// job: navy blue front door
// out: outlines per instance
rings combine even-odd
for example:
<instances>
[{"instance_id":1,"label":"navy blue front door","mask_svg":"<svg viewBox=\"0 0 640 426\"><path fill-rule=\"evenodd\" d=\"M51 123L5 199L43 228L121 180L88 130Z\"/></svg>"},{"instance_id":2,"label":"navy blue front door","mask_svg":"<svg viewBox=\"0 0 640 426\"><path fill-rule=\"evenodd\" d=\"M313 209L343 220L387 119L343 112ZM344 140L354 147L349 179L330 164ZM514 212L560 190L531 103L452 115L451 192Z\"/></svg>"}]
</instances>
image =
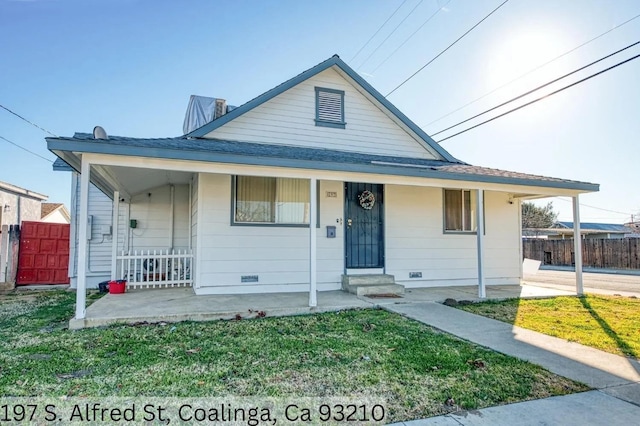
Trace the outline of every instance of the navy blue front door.
<instances>
[{"instance_id":1,"label":"navy blue front door","mask_svg":"<svg viewBox=\"0 0 640 426\"><path fill-rule=\"evenodd\" d=\"M346 268L384 268L383 204L383 184L357 183L347 182L345 186L345 240Z\"/></svg>"}]
</instances>

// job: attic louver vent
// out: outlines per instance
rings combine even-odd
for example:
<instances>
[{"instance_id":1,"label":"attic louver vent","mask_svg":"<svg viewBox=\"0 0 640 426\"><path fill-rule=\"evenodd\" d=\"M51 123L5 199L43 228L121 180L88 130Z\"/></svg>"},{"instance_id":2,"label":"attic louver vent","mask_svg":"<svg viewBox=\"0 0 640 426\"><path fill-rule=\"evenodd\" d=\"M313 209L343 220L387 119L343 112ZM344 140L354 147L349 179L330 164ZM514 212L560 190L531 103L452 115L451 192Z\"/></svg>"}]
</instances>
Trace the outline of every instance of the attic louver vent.
<instances>
[{"instance_id":1,"label":"attic louver vent","mask_svg":"<svg viewBox=\"0 0 640 426\"><path fill-rule=\"evenodd\" d=\"M332 89L321 88L315 87L316 95L316 125L320 126L341 128L345 128L344 115L344 92Z\"/></svg>"}]
</instances>

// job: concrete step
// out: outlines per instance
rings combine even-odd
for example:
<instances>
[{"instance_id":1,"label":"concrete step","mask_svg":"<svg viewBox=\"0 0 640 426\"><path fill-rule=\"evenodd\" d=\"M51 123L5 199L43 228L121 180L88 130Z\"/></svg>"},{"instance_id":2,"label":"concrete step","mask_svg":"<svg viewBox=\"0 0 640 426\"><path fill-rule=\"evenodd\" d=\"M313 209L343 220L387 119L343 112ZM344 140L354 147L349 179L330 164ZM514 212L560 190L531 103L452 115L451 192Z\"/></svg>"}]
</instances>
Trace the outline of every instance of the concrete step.
<instances>
[{"instance_id":1,"label":"concrete step","mask_svg":"<svg viewBox=\"0 0 640 426\"><path fill-rule=\"evenodd\" d=\"M384 295L404 295L404 286L397 284L385 284L383 285L352 285L343 286L343 290L356 295L361 296Z\"/></svg>"},{"instance_id":2,"label":"concrete step","mask_svg":"<svg viewBox=\"0 0 640 426\"><path fill-rule=\"evenodd\" d=\"M404 286L395 283L395 279L393 275L381 274L369 274L365 275L342 275L342 289L348 292L359 296L378 295L385 295L389 294L398 295L404 294Z\"/></svg>"},{"instance_id":3,"label":"concrete step","mask_svg":"<svg viewBox=\"0 0 640 426\"><path fill-rule=\"evenodd\" d=\"M342 275L342 281L343 285L376 285L395 284L395 278L393 275L385 274L364 274L362 275Z\"/></svg>"}]
</instances>

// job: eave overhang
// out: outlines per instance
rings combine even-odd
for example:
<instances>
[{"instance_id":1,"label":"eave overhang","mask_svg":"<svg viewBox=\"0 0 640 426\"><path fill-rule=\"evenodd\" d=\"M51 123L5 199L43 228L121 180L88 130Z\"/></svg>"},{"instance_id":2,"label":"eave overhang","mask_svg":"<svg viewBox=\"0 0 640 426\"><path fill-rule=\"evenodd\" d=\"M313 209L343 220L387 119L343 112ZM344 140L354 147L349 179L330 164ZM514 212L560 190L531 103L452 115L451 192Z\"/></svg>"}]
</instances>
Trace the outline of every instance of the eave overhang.
<instances>
[{"instance_id":1,"label":"eave overhang","mask_svg":"<svg viewBox=\"0 0 640 426\"><path fill-rule=\"evenodd\" d=\"M79 172L82 153L103 154L142 158L151 158L244 165L331 171L414 177L420 178L523 186L561 189L579 192L595 192L599 190L599 185L593 183L547 178L524 175L532 177L514 177L464 172L456 172L441 170L448 165L460 165L451 163L443 162L443 167L414 164L392 164L386 161L354 162L322 161L322 153L326 150L308 149L318 154L310 158L288 158L283 156L253 155L246 153L220 152L215 150L215 141L205 141L212 146L210 150L185 145L182 149L151 144L138 144L112 143L108 140L82 140L70 138L46 138L49 150L59 157L75 170ZM115 188L105 178L92 175L91 181L108 195ZM178 139L186 144L190 139Z\"/></svg>"}]
</instances>

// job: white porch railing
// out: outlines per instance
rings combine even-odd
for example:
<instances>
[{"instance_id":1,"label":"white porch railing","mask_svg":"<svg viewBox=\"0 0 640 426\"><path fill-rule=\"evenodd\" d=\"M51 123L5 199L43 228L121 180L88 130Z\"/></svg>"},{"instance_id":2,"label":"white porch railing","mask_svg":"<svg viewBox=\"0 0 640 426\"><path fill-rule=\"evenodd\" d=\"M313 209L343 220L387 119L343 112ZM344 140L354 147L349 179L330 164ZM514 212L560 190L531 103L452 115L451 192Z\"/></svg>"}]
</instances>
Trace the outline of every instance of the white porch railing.
<instances>
[{"instance_id":1,"label":"white porch railing","mask_svg":"<svg viewBox=\"0 0 640 426\"><path fill-rule=\"evenodd\" d=\"M117 276L127 280L127 287L135 289L173 287L187 287L193 284L192 272L193 260L193 254L191 250L136 250L127 252L123 251L116 256L117 264Z\"/></svg>"}]
</instances>

